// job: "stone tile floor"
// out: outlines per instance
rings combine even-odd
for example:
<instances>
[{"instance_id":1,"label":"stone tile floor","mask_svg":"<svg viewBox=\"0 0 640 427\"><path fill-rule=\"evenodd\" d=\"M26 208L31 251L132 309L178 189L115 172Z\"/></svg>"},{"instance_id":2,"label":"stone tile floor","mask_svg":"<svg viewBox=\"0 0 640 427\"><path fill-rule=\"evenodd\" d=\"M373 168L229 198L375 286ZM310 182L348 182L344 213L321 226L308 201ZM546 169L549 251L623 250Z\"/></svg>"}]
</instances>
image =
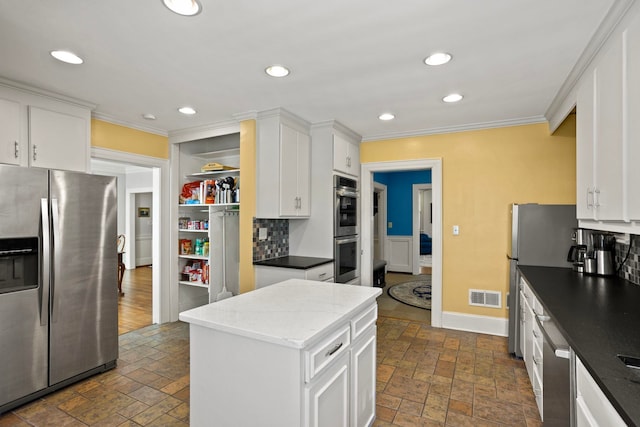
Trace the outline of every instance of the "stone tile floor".
<instances>
[{"instance_id":1,"label":"stone tile floor","mask_svg":"<svg viewBox=\"0 0 640 427\"><path fill-rule=\"evenodd\" d=\"M378 322L377 418L373 426L541 426L530 384L522 361L513 359L507 355L507 338L433 328L428 323L381 316ZM117 368L88 379L18 408L0 417L0 426L187 426L189 422L189 360L188 325L176 321L170 324L154 325L120 336L120 356Z\"/></svg>"}]
</instances>

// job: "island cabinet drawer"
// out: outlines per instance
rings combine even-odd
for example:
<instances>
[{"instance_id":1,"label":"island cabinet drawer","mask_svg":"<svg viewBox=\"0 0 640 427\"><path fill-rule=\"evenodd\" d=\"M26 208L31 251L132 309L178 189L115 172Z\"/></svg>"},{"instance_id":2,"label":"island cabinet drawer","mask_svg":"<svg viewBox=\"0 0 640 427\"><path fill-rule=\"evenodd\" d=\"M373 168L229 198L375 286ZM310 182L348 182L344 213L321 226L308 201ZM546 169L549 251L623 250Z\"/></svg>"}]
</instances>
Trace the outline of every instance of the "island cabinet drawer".
<instances>
[{"instance_id":1,"label":"island cabinet drawer","mask_svg":"<svg viewBox=\"0 0 640 427\"><path fill-rule=\"evenodd\" d=\"M334 277L333 268L333 263L328 263L309 269L305 271L305 279L309 280L322 281L329 279Z\"/></svg>"},{"instance_id":2,"label":"island cabinet drawer","mask_svg":"<svg viewBox=\"0 0 640 427\"><path fill-rule=\"evenodd\" d=\"M374 304L366 308L354 317L351 322L351 331L352 339L354 340L364 332L370 325L375 324L377 317L377 304Z\"/></svg>"},{"instance_id":3,"label":"island cabinet drawer","mask_svg":"<svg viewBox=\"0 0 640 427\"><path fill-rule=\"evenodd\" d=\"M305 382L309 382L327 366L345 351L349 349L351 335L350 332L350 324L346 324L330 335L316 344L312 346L304 352L305 366Z\"/></svg>"}]
</instances>

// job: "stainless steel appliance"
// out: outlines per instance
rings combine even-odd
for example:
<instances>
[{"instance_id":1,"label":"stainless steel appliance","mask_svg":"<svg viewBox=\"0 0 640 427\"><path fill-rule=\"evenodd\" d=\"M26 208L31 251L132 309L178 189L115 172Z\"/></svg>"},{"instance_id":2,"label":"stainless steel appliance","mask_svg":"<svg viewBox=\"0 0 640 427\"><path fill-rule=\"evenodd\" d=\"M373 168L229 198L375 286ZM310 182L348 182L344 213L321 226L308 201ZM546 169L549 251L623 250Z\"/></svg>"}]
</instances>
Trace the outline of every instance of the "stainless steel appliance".
<instances>
[{"instance_id":1,"label":"stainless steel appliance","mask_svg":"<svg viewBox=\"0 0 640 427\"><path fill-rule=\"evenodd\" d=\"M116 189L116 178L78 173L12 166L0 166L0 301L0 345L3 349L0 369L0 413L83 378L114 367L118 356Z\"/></svg>"},{"instance_id":2,"label":"stainless steel appliance","mask_svg":"<svg viewBox=\"0 0 640 427\"><path fill-rule=\"evenodd\" d=\"M525 265L559 267L571 268L573 264L567 261L567 250L572 244L573 230L577 228L576 209L574 205L512 204L511 209L512 220L511 235L511 247L507 257L510 263L510 280L508 300L509 306L509 339L508 344L509 352L521 357L523 356L519 347L518 325L520 321L520 307L518 295L519 273L517 268L518 264Z\"/></svg>"},{"instance_id":3,"label":"stainless steel appliance","mask_svg":"<svg viewBox=\"0 0 640 427\"><path fill-rule=\"evenodd\" d=\"M358 189L356 180L338 175L334 175L334 188L335 192L334 205L334 271L336 283L356 283L359 279L359 252L358 248L359 244L358 229Z\"/></svg>"},{"instance_id":4,"label":"stainless steel appliance","mask_svg":"<svg viewBox=\"0 0 640 427\"><path fill-rule=\"evenodd\" d=\"M358 235L343 237L338 237L334 239L334 265L335 283L348 283L359 277L359 271L358 262L359 258L358 253Z\"/></svg>"},{"instance_id":5,"label":"stainless steel appliance","mask_svg":"<svg viewBox=\"0 0 640 427\"><path fill-rule=\"evenodd\" d=\"M543 379L542 390L542 400L543 422L545 426L575 426L572 404L575 400L574 389L571 385L571 372L575 372L571 368L572 351L553 320L547 316L535 316L543 336L542 363L543 367L542 372Z\"/></svg>"},{"instance_id":6,"label":"stainless steel appliance","mask_svg":"<svg viewBox=\"0 0 640 427\"><path fill-rule=\"evenodd\" d=\"M357 181L343 176L335 175L334 180L335 199L334 200L334 237L345 236L349 236L358 234L358 194Z\"/></svg>"}]
</instances>

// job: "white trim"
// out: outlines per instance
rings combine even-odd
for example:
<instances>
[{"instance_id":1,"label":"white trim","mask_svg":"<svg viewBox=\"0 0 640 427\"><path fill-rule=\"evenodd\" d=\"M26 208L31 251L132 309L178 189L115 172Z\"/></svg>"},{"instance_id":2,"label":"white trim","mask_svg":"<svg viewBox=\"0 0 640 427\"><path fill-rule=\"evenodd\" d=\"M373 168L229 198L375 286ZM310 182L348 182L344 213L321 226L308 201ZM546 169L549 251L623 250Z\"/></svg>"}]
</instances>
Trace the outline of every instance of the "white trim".
<instances>
[{"instance_id":1,"label":"white trim","mask_svg":"<svg viewBox=\"0 0 640 427\"><path fill-rule=\"evenodd\" d=\"M423 129L411 131L390 133L369 135L363 137L362 141L373 141L387 139L395 139L428 135L452 133L495 128L544 123L548 120L543 116L534 116L530 117L520 118L477 123L473 123L461 125L440 127L438 128Z\"/></svg>"},{"instance_id":2,"label":"white trim","mask_svg":"<svg viewBox=\"0 0 640 427\"><path fill-rule=\"evenodd\" d=\"M233 120L228 121L219 122L201 126L177 130L169 132L169 142L173 144L193 141L201 139L209 138L236 133L240 133L240 122Z\"/></svg>"},{"instance_id":3,"label":"white trim","mask_svg":"<svg viewBox=\"0 0 640 427\"><path fill-rule=\"evenodd\" d=\"M387 248L386 249L387 231L387 186L380 183L374 182L374 191L379 192L378 205L378 222L377 226L379 235L378 236L380 249L380 259L386 260ZM373 252L375 255L375 250Z\"/></svg>"},{"instance_id":4,"label":"white trim","mask_svg":"<svg viewBox=\"0 0 640 427\"><path fill-rule=\"evenodd\" d=\"M153 247L152 262L154 266L152 274L152 323L162 323L177 320L177 299L171 295L170 262L171 235L162 230L171 230L170 221L171 204L170 189L170 169L168 160L107 149L92 147L91 152L91 158L115 161L153 168L153 199L152 208L155 213L153 217ZM176 309L172 310L175 304Z\"/></svg>"},{"instance_id":5,"label":"white trim","mask_svg":"<svg viewBox=\"0 0 640 427\"><path fill-rule=\"evenodd\" d=\"M415 275L420 274L420 218L419 195L420 190L432 190L432 184L412 184L412 216L413 226L412 230L413 240L413 249L412 253L413 257L413 274Z\"/></svg>"},{"instance_id":6,"label":"white trim","mask_svg":"<svg viewBox=\"0 0 640 427\"><path fill-rule=\"evenodd\" d=\"M31 94L49 98L55 101L62 102L85 108L92 110L96 108L96 104L83 100L58 93L27 85L1 77L0 78L0 86L2 86L17 90Z\"/></svg>"},{"instance_id":7,"label":"white trim","mask_svg":"<svg viewBox=\"0 0 640 427\"><path fill-rule=\"evenodd\" d=\"M508 319L489 316L473 315L455 312L442 312L442 327L450 329L459 330L504 337L508 336Z\"/></svg>"},{"instance_id":8,"label":"white trim","mask_svg":"<svg viewBox=\"0 0 640 427\"><path fill-rule=\"evenodd\" d=\"M361 168L361 250L361 272L362 286L372 286L373 280L373 266L372 262L373 238L372 203L373 187L373 172L415 170L431 169L432 177L433 214L432 259L432 298L431 321L433 327L442 327L442 158L426 159L399 161L362 163Z\"/></svg>"}]
</instances>

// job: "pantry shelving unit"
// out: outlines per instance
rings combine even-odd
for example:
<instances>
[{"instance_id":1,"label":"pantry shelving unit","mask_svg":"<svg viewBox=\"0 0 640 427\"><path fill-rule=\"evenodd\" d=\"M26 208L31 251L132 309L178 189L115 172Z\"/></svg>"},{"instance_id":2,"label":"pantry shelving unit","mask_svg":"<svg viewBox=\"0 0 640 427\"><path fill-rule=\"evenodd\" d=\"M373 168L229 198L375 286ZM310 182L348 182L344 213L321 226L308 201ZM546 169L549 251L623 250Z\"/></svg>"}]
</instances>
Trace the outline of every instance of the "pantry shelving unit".
<instances>
[{"instance_id":1,"label":"pantry shelving unit","mask_svg":"<svg viewBox=\"0 0 640 427\"><path fill-rule=\"evenodd\" d=\"M215 203L219 200L230 200L225 194L217 194L214 203L178 203L178 240L186 239L191 240L191 252L195 250L195 239L208 238L209 244L209 254L200 254L191 253L178 255L179 310L182 311L215 301L222 288L223 280L228 288L237 295L239 270L238 224L240 203L236 199L232 202ZM239 150L226 150L195 154L187 152L183 155L181 148L180 159L182 175L179 188L189 182L216 180L231 176L239 183L240 169L227 169L203 172L194 172L208 162L214 161L224 164L236 164L239 160ZM195 277L185 274L185 266L202 263L199 267L203 274L207 270L203 280L199 277L196 268ZM194 229L184 227L185 221L199 221L203 223ZM201 191L199 200L204 200L204 196ZM180 145L187 147L188 142ZM225 232L225 239L221 236ZM203 226L206 220L207 226Z\"/></svg>"}]
</instances>

